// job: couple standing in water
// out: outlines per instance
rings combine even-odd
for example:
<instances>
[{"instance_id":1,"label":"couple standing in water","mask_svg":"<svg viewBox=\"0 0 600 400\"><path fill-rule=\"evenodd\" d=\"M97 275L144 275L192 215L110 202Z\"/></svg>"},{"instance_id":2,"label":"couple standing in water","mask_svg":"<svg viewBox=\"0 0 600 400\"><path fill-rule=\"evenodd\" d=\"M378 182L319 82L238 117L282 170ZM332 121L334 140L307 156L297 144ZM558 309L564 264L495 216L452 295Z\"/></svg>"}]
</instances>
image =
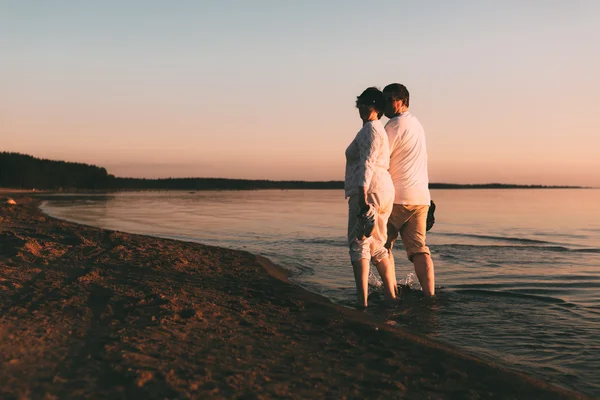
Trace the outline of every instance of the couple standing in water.
<instances>
[{"instance_id":1,"label":"couple standing in water","mask_svg":"<svg viewBox=\"0 0 600 400\"><path fill-rule=\"evenodd\" d=\"M419 121L409 113L409 92L403 84L394 83L385 87L383 92L374 87L367 88L355 101L364 125L346 150L345 195L349 202L348 241L357 290L358 307L368 307L368 280L370 263L374 264L382 278L385 300L394 301L398 292L394 261L391 249L399 235L409 260L413 263L416 274L426 296L434 296L434 268L429 249L425 244L427 218L430 202L425 133ZM380 120L384 114L389 120L385 127Z\"/></svg>"}]
</instances>

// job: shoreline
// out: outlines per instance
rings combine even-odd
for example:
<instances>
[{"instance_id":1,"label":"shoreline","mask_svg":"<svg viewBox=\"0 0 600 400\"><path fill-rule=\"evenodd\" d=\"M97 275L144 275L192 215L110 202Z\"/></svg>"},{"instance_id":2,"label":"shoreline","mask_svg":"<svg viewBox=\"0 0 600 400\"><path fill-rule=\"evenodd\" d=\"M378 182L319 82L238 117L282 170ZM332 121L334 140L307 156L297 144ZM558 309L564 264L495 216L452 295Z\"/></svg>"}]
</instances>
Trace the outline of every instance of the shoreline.
<instances>
[{"instance_id":1,"label":"shoreline","mask_svg":"<svg viewBox=\"0 0 600 400\"><path fill-rule=\"evenodd\" d=\"M309 398L313 397L354 398L534 398L559 399L587 397L463 353L459 350L375 321L370 315L336 305L327 299L290 283L284 270L263 257L244 252L193 243L106 230L59 220L45 215L38 209L43 193L33 199L25 193L11 193L18 206L0 205L0 318L3 334L0 345L0 397L45 396L96 398L120 397L161 398L229 398L239 396L251 398Z\"/></svg>"}]
</instances>

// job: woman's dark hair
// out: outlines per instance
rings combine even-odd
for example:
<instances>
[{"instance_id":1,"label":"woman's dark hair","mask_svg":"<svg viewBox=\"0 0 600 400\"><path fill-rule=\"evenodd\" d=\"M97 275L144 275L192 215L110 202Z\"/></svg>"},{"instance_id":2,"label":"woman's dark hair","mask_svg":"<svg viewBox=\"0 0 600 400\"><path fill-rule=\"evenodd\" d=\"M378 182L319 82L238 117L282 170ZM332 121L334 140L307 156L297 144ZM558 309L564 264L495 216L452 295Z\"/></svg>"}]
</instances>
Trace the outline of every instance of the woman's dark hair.
<instances>
[{"instance_id":1,"label":"woman's dark hair","mask_svg":"<svg viewBox=\"0 0 600 400\"><path fill-rule=\"evenodd\" d=\"M378 118L381 118L383 115L385 104L384 96L382 91L375 87L369 87L358 96L356 100L356 106L363 105L371 106L378 114Z\"/></svg>"}]
</instances>

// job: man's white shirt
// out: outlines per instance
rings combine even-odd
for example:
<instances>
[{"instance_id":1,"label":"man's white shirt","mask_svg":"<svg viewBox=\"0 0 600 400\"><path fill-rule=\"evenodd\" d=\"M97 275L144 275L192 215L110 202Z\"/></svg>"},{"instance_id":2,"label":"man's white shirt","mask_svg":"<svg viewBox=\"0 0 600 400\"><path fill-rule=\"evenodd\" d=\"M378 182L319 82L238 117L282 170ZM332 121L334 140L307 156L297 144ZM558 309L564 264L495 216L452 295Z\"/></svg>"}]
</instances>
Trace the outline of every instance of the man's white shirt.
<instances>
[{"instance_id":1,"label":"man's white shirt","mask_svg":"<svg viewBox=\"0 0 600 400\"><path fill-rule=\"evenodd\" d=\"M424 130L418 119L408 112L405 112L389 120L385 127L390 148L390 165L389 170L394 184L395 192L394 204L413 205L430 205L429 181L428 176L426 141Z\"/></svg>"}]
</instances>

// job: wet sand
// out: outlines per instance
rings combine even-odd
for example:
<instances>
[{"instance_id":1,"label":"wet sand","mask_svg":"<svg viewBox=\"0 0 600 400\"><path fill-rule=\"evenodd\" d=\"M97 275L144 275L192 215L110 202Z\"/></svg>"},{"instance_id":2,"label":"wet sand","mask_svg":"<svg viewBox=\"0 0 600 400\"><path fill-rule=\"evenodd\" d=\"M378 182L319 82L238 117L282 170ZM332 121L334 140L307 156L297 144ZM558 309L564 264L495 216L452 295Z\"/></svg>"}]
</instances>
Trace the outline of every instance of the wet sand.
<instances>
[{"instance_id":1,"label":"wet sand","mask_svg":"<svg viewBox=\"0 0 600 400\"><path fill-rule=\"evenodd\" d=\"M23 193L13 193L17 206L0 205L0 399L130 398L137 399L191 398L206 399L332 398L407 399L559 399L586 397L460 353L456 350L378 322L367 313L339 307L286 281L286 273L266 260L246 252L98 229L57 220L44 215L37 209L40 200Z\"/></svg>"}]
</instances>

